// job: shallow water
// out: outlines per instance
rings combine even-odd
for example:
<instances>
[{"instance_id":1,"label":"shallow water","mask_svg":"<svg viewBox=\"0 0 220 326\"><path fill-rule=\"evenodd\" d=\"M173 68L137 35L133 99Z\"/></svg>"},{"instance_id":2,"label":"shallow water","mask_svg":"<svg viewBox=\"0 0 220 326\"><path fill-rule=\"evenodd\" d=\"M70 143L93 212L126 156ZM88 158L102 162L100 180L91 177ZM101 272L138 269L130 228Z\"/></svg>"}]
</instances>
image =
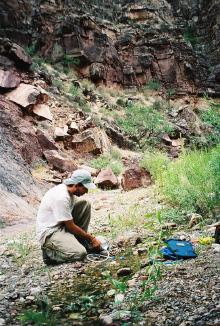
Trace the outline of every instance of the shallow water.
<instances>
[{"instance_id":1,"label":"shallow water","mask_svg":"<svg viewBox=\"0 0 220 326\"><path fill-rule=\"evenodd\" d=\"M125 251L103 263L88 263L84 271L80 274L75 273L69 280L59 280L51 289L48 294L48 296L53 306L55 305L59 305L61 309L57 315L58 324L63 325L100 325L99 318L100 314L109 314L114 306L114 295L110 296L106 293L112 289L116 289L116 293L120 293L121 288L115 288L112 284L111 280L116 279L121 282L125 282L133 276L140 268L140 257L136 255L133 255L132 248L127 248ZM124 277L117 277L117 270L123 267L129 267L132 269L132 273L128 276Z\"/></svg>"}]
</instances>

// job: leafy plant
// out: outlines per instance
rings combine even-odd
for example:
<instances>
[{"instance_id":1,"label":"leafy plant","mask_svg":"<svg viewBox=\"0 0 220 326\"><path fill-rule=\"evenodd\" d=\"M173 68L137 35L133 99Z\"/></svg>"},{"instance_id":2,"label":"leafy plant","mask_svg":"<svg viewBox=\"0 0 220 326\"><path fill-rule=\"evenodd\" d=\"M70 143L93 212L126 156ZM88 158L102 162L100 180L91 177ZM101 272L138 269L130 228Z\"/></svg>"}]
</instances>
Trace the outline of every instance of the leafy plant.
<instances>
[{"instance_id":1,"label":"leafy plant","mask_svg":"<svg viewBox=\"0 0 220 326\"><path fill-rule=\"evenodd\" d=\"M133 137L135 137L141 148L148 144L154 145L160 141L161 134L166 132L169 133L174 130L171 123L166 119L164 113L160 112L156 110L151 106L147 107L143 105L139 105L128 105L125 110L125 115L123 118L119 117L116 122L124 132Z\"/></svg>"},{"instance_id":2,"label":"leafy plant","mask_svg":"<svg viewBox=\"0 0 220 326\"><path fill-rule=\"evenodd\" d=\"M123 168L123 163L121 162L121 158L119 150L115 149L117 148L112 148L110 153L106 153L102 154L97 158L94 159L90 161L91 166L97 169L111 168L113 172L115 175L119 175L122 172Z\"/></svg>"},{"instance_id":3,"label":"leafy plant","mask_svg":"<svg viewBox=\"0 0 220 326\"><path fill-rule=\"evenodd\" d=\"M32 57L36 52L36 44L33 44L25 48L26 52Z\"/></svg>"},{"instance_id":4,"label":"leafy plant","mask_svg":"<svg viewBox=\"0 0 220 326\"><path fill-rule=\"evenodd\" d=\"M156 91L160 90L161 86L161 83L157 80L151 79L153 80L151 80L147 83L145 87L150 90L154 90Z\"/></svg>"},{"instance_id":5,"label":"leafy plant","mask_svg":"<svg viewBox=\"0 0 220 326\"><path fill-rule=\"evenodd\" d=\"M112 276L108 276L108 279L115 289L119 292L125 293L127 289L128 288L127 283L126 281L120 281L116 279L112 278Z\"/></svg>"},{"instance_id":6,"label":"leafy plant","mask_svg":"<svg viewBox=\"0 0 220 326\"><path fill-rule=\"evenodd\" d=\"M34 246L30 238L27 234L23 234L19 239L13 240L9 240L7 244L7 246L12 253L16 261L19 266L23 264L27 257L31 253L34 248Z\"/></svg>"},{"instance_id":7,"label":"leafy plant","mask_svg":"<svg viewBox=\"0 0 220 326\"><path fill-rule=\"evenodd\" d=\"M50 326L56 326L57 324L56 318L52 312L51 307L51 306L47 297L41 297L37 298L36 303L37 306L40 311L38 311L31 309L26 310L21 314L18 317L21 323L21 325L29 325L30 323L37 326L47 325Z\"/></svg>"},{"instance_id":8,"label":"leafy plant","mask_svg":"<svg viewBox=\"0 0 220 326\"><path fill-rule=\"evenodd\" d=\"M198 41L198 39L196 33L196 26L195 28L194 24L188 24L188 25L185 30L183 35L185 42L192 45L193 46L197 45Z\"/></svg>"},{"instance_id":9,"label":"leafy plant","mask_svg":"<svg viewBox=\"0 0 220 326\"><path fill-rule=\"evenodd\" d=\"M63 87L63 83L62 80L55 79L52 81L52 85L57 88L58 88L59 91L62 91Z\"/></svg>"},{"instance_id":10,"label":"leafy plant","mask_svg":"<svg viewBox=\"0 0 220 326\"><path fill-rule=\"evenodd\" d=\"M213 127L220 132L220 104L212 103L211 107L207 110L202 113L201 116L202 120L206 123Z\"/></svg>"},{"instance_id":11,"label":"leafy plant","mask_svg":"<svg viewBox=\"0 0 220 326\"><path fill-rule=\"evenodd\" d=\"M166 154L162 152L158 151L151 152L147 151L148 152L145 152L142 159L140 163L141 166L150 172L154 180L157 180L161 178L164 171L167 167L170 161Z\"/></svg>"},{"instance_id":12,"label":"leafy plant","mask_svg":"<svg viewBox=\"0 0 220 326\"><path fill-rule=\"evenodd\" d=\"M22 326L23 325L27 325L31 323L34 325L38 325L40 326L45 324L46 325L53 325L55 324L48 323L48 319L47 315L43 312L39 312L29 309L22 313L18 318L20 321Z\"/></svg>"},{"instance_id":13,"label":"leafy plant","mask_svg":"<svg viewBox=\"0 0 220 326\"><path fill-rule=\"evenodd\" d=\"M113 216L109 215L109 223L111 228L111 232L113 237L117 235L118 233L126 230L130 230L138 226L139 225L143 225L145 218L144 216L145 208L137 204L131 206L126 210L122 213L117 215L118 216Z\"/></svg>"},{"instance_id":14,"label":"leafy plant","mask_svg":"<svg viewBox=\"0 0 220 326\"><path fill-rule=\"evenodd\" d=\"M119 97L116 102L116 104L122 107L126 107L126 100L124 98L120 97Z\"/></svg>"},{"instance_id":15,"label":"leafy plant","mask_svg":"<svg viewBox=\"0 0 220 326\"><path fill-rule=\"evenodd\" d=\"M42 57L36 56L35 55L32 59L32 63L31 68L33 70L37 70L41 68L42 68L45 63L45 61Z\"/></svg>"},{"instance_id":16,"label":"leafy plant","mask_svg":"<svg viewBox=\"0 0 220 326\"><path fill-rule=\"evenodd\" d=\"M174 206L178 206L187 211L197 211L204 214L210 212L217 205L219 205L220 182L220 167L219 163L220 151L220 144L215 148L208 151L192 151L188 153L185 152L175 161L170 162L164 170L159 176L156 173L156 180L159 190L167 201Z\"/></svg>"},{"instance_id":17,"label":"leafy plant","mask_svg":"<svg viewBox=\"0 0 220 326\"><path fill-rule=\"evenodd\" d=\"M171 96L174 96L176 92L175 93L175 89L171 88L168 88L166 94L168 100L169 100L173 97Z\"/></svg>"},{"instance_id":18,"label":"leafy plant","mask_svg":"<svg viewBox=\"0 0 220 326\"><path fill-rule=\"evenodd\" d=\"M65 54L62 61L63 65L69 68L70 68L71 65L76 65L77 67L80 63L80 59L75 57L72 55Z\"/></svg>"},{"instance_id":19,"label":"leafy plant","mask_svg":"<svg viewBox=\"0 0 220 326\"><path fill-rule=\"evenodd\" d=\"M70 87L69 92L74 96L78 96L79 94L79 88L76 86L72 84Z\"/></svg>"}]
</instances>

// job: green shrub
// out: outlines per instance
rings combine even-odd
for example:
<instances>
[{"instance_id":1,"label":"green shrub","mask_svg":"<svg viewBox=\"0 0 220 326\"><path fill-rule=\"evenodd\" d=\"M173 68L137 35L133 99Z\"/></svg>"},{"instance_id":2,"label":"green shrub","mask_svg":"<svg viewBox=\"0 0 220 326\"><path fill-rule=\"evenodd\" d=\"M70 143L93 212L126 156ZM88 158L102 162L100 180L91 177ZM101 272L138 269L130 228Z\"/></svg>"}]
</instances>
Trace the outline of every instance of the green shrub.
<instances>
[{"instance_id":1,"label":"green shrub","mask_svg":"<svg viewBox=\"0 0 220 326\"><path fill-rule=\"evenodd\" d=\"M71 65L79 65L80 63L80 59L73 56L74 55L69 55L67 54L65 55L64 56L62 62L64 66L68 66L69 67Z\"/></svg>"},{"instance_id":2,"label":"green shrub","mask_svg":"<svg viewBox=\"0 0 220 326\"><path fill-rule=\"evenodd\" d=\"M205 110L201 110L198 115L203 123L204 124L201 124L203 131L201 135L196 134L194 135L190 134L190 144L191 148L209 148L215 146L220 143L220 105L219 103L211 102L210 99L205 99L211 103L211 104L209 108Z\"/></svg>"},{"instance_id":3,"label":"green shrub","mask_svg":"<svg viewBox=\"0 0 220 326\"><path fill-rule=\"evenodd\" d=\"M45 62L45 61L42 57L36 56L35 55L32 59L32 63L31 68L33 70L38 70L44 66Z\"/></svg>"},{"instance_id":4,"label":"green shrub","mask_svg":"<svg viewBox=\"0 0 220 326\"><path fill-rule=\"evenodd\" d=\"M26 52L32 57L37 51L36 50L36 44L33 44L25 48Z\"/></svg>"},{"instance_id":5,"label":"green shrub","mask_svg":"<svg viewBox=\"0 0 220 326\"><path fill-rule=\"evenodd\" d=\"M112 146L111 149L111 157L116 160L121 160L122 156L121 152L120 151L116 146Z\"/></svg>"},{"instance_id":6,"label":"green shrub","mask_svg":"<svg viewBox=\"0 0 220 326\"><path fill-rule=\"evenodd\" d=\"M171 124L165 117L164 113L157 110L152 106L148 107L141 105L135 104L137 105L130 105L125 108L125 117L117 117L116 122L123 131L130 136L135 137L140 147L144 147L147 143L151 145L157 144L160 140L162 133L168 133L172 132L173 128Z\"/></svg>"},{"instance_id":7,"label":"green shrub","mask_svg":"<svg viewBox=\"0 0 220 326\"><path fill-rule=\"evenodd\" d=\"M198 39L196 33L196 27L192 23L188 25L185 30L183 34L183 37L186 43L191 44L193 46L197 45L198 43Z\"/></svg>"},{"instance_id":8,"label":"green shrub","mask_svg":"<svg viewBox=\"0 0 220 326\"><path fill-rule=\"evenodd\" d=\"M183 153L180 158L175 161L170 162L157 180L157 183L161 192L170 204L177 206L189 211L197 211L201 213L208 213L217 205L219 205L220 181L220 145L209 151L192 151L188 153Z\"/></svg>"},{"instance_id":9,"label":"green shrub","mask_svg":"<svg viewBox=\"0 0 220 326\"><path fill-rule=\"evenodd\" d=\"M20 319L21 325L30 325L31 322L31 325L41 326L42 325L55 326L56 324L53 316L52 318L47 315L47 313L43 312L39 312L29 309L24 312L18 317L19 321Z\"/></svg>"},{"instance_id":10,"label":"green shrub","mask_svg":"<svg viewBox=\"0 0 220 326\"><path fill-rule=\"evenodd\" d=\"M123 164L121 162L117 161L111 161L109 165L109 166L112 170L114 174L118 176L119 175L122 173L123 169Z\"/></svg>"},{"instance_id":11,"label":"green shrub","mask_svg":"<svg viewBox=\"0 0 220 326\"><path fill-rule=\"evenodd\" d=\"M179 208L175 207L171 207L169 208L165 208L160 211L160 215L162 222L166 223L169 222L181 223L185 221L186 217L186 216L185 212L181 211Z\"/></svg>"},{"instance_id":12,"label":"green shrub","mask_svg":"<svg viewBox=\"0 0 220 326\"><path fill-rule=\"evenodd\" d=\"M57 88L57 89L61 91L63 88L63 84L62 80L55 79L52 81L52 85Z\"/></svg>"},{"instance_id":13,"label":"green shrub","mask_svg":"<svg viewBox=\"0 0 220 326\"><path fill-rule=\"evenodd\" d=\"M156 152L146 152L143 157L140 163L141 166L150 172L154 180L160 180L164 171L165 170L166 170L168 165L170 161L166 154L162 152L158 151Z\"/></svg>"},{"instance_id":14,"label":"green shrub","mask_svg":"<svg viewBox=\"0 0 220 326\"><path fill-rule=\"evenodd\" d=\"M114 154L110 154L108 153L102 154L97 158L94 159L90 161L91 166L97 169L111 168L113 172L115 175L119 175L123 170L123 164L120 159L118 152L117 154L114 148L113 153Z\"/></svg>"},{"instance_id":15,"label":"green shrub","mask_svg":"<svg viewBox=\"0 0 220 326\"><path fill-rule=\"evenodd\" d=\"M207 110L202 113L201 116L202 121L213 128L216 132L220 133L220 104L218 104L212 103L211 107Z\"/></svg>"},{"instance_id":16,"label":"green shrub","mask_svg":"<svg viewBox=\"0 0 220 326\"><path fill-rule=\"evenodd\" d=\"M150 90L154 90L156 91L160 90L161 86L161 83L157 80L151 80L146 84L146 88Z\"/></svg>"},{"instance_id":17,"label":"green shrub","mask_svg":"<svg viewBox=\"0 0 220 326\"><path fill-rule=\"evenodd\" d=\"M78 96L80 92L79 93L79 88L76 86L72 84L70 87L69 92L74 96Z\"/></svg>"}]
</instances>

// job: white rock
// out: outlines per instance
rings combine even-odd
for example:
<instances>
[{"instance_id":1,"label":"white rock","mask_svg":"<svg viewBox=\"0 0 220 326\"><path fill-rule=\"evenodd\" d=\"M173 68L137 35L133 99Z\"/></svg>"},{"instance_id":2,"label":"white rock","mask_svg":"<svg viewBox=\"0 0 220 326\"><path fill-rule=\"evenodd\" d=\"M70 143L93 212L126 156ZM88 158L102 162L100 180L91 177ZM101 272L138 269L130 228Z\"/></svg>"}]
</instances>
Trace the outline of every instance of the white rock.
<instances>
[{"instance_id":1,"label":"white rock","mask_svg":"<svg viewBox=\"0 0 220 326\"><path fill-rule=\"evenodd\" d=\"M38 104L34 106L33 112L37 115L44 118L49 120L51 121L53 120L53 116L50 110L48 105L44 104Z\"/></svg>"},{"instance_id":2,"label":"white rock","mask_svg":"<svg viewBox=\"0 0 220 326\"><path fill-rule=\"evenodd\" d=\"M113 321L112 317L110 316L112 315L101 315L99 318L99 319L103 325L112 325Z\"/></svg>"},{"instance_id":3,"label":"white rock","mask_svg":"<svg viewBox=\"0 0 220 326\"><path fill-rule=\"evenodd\" d=\"M35 297L33 296L28 296L27 295L26 300L33 301L34 301Z\"/></svg>"},{"instance_id":4,"label":"white rock","mask_svg":"<svg viewBox=\"0 0 220 326\"><path fill-rule=\"evenodd\" d=\"M136 279L132 279L128 280L127 285L128 283L129 288L134 287L136 283Z\"/></svg>"},{"instance_id":5,"label":"white rock","mask_svg":"<svg viewBox=\"0 0 220 326\"><path fill-rule=\"evenodd\" d=\"M77 122L72 121L70 125L70 129L73 130L77 132L79 131L79 127L78 126L76 123Z\"/></svg>"},{"instance_id":6,"label":"white rock","mask_svg":"<svg viewBox=\"0 0 220 326\"><path fill-rule=\"evenodd\" d=\"M68 132L68 126L64 126L63 128L59 127L57 127L56 126L55 131L54 133L55 137L64 137L68 136L67 130Z\"/></svg>"},{"instance_id":7,"label":"white rock","mask_svg":"<svg viewBox=\"0 0 220 326\"><path fill-rule=\"evenodd\" d=\"M220 244L212 244L212 248L214 253L220 253Z\"/></svg>"},{"instance_id":8,"label":"white rock","mask_svg":"<svg viewBox=\"0 0 220 326\"><path fill-rule=\"evenodd\" d=\"M116 294L115 297L115 303L119 304L119 303L123 302L124 298L124 294L118 293L120 294Z\"/></svg>"},{"instance_id":9,"label":"white rock","mask_svg":"<svg viewBox=\"0 0 220 326\"><path fill-rule=\"evenodd\" d=\"M0 318L0 326L4 326L6 323L4 319L2 318Z\"/></svg>"},{"instance_id":10,"label":"white rock","mask_svg":"<svg viewBox=\"0 0 220 326\"><path fill-rule=\"evenodd\" d=\"M31 296L35 296L41 293L42 291L41 287L34 287L30 289L30 294Z\"/></svg>"},{"instance_id":11,"label":"white rock","mask_svg":"<svg viewBox=\"0 0 220 326\"><path fill-rule=\"evenodd\" d=\"M35 87L31 85L27 84L21 83L16 89L8 93L7 94L7 98L11 101L15 103L20 105L25 108L31 104L35 104L39 95L40 95L40 91Z\"/></svg>"}]
</instances>

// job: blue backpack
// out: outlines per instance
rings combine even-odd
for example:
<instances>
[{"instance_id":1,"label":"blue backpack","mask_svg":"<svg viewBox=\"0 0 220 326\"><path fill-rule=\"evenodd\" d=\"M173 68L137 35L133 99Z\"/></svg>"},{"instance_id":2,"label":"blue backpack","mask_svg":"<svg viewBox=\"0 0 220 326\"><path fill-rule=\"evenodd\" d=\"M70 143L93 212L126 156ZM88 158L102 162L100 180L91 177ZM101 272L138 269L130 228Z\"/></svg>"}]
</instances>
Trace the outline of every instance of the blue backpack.
<instances>
[{"instance_id":1,"label":"blue backpack","mask_svg":"<svg viewBox=\"0 0 220 326\"><path fill-rule=\"evenodd\" d=\"M195 252L191 242L183 240L173 239L163 241L166 243L167 247L160 250L164 258L171 260L185 259L196 258L197 256L197 254Z\"/></svg>"}]
</instances>

